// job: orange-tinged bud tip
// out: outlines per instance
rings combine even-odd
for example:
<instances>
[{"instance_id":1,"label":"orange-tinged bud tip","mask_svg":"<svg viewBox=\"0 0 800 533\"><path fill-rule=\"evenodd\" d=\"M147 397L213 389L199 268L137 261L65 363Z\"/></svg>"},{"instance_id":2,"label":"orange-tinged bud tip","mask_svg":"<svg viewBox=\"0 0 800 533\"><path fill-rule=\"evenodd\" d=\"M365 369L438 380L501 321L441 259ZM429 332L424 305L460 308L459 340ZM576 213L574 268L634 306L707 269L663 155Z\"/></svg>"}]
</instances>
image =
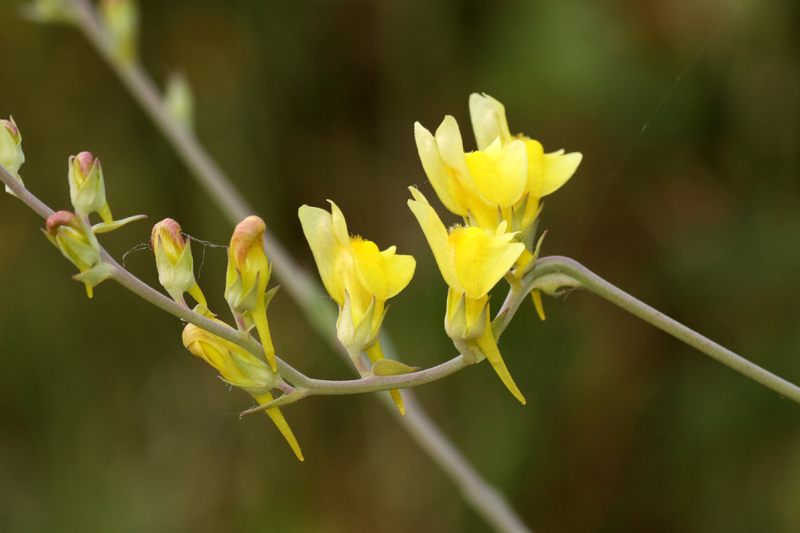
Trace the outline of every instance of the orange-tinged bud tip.
<instances>
[{"instance_id":1,"label":"orange-tinged bud tip","mask_svg":"<svg viewBox=\"0 0 800 533\"><path fill-rule=\"evenodd\" d=\"M79 229L79 226L77 217L74 213L63 210L54 213L47 218L46 223L46 232L54 236L55 236L60 226L70 226Z\"/></svg>"},{"instance_id":2,"label":"orange-tinged bud tip","mask_svg":"<svg viewBox=\"0 0 800 533\"><path fill-rule=\"evenodd\" d=\"M232 254L240 265L245 262L247 257L248 251L255 246L263 250L263 235L266 229L264 221L259 216L249 216L236 226L230 244Z\"/></svg>"},{"instance_id":3,"label":"orange-tinged bud tip","mask_svg":"<svg viewBox=\"0 0 800 533\"><path fill-rule=\"evenodd\" d=\"M80 168L81 172L86 175L90 172L95 160L93 154L87 151L84 151L73 157L78 161Z\"/></svg>"},{"instance_id":4,"label":"orange-tinged bud tip","mask_svg":"<svg viewBox=\"0 0 800 533\"><path fill-rule=\"evenodd\" d=\"M157 240L160 235L164 240L165 236L172 243L182 249L185 245L185 241L182 235L180 226L174 219L167 218L154 225L151 235L151 246L155 251L157 243Z\"/></svg>"},{"instance_id":5,"label":"orange-tinged bud tip","mask_svg":"<svg viewBox=\"0 0 800 533\"><path fill-rule=\"evenodd\" d=\"M9 132L14 140L18 140L19 135L19 131L15 124L9 120L2 119L0 121L5 127Z\"/></svg>"}]
</instances>

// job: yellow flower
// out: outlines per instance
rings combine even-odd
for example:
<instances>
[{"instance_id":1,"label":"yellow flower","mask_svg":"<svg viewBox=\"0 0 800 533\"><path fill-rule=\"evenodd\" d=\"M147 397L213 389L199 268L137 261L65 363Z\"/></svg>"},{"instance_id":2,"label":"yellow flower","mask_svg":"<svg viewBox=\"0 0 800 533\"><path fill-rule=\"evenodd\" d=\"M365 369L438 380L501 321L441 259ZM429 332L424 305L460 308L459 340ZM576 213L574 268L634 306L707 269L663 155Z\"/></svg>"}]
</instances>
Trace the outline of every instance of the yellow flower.
<instances>
[{"instance_id":1,"label":"yellow flower","mask_svg":"<svg viewBox=\"0 0 800 533\"><path fill-rule=\"evenodd\" d=\"M518 261L516 272L520 277L532 267L535 259L533 244L532 225L538 216L540 199L556 191L570 179L577 169L582 159L582 154L578 152L565 154L563 149L550 153L545 153L541 143L520 134L512 136L508 127L504 105L490 96L473 93L469 100L470 116L479 150L498 143L502 146L508 146L521 140L525 143L528 162L528 172L524 195L513 209L519 214L517 220L512 221L511 229L529 237L525 239L527 248ZM539 291L533 291L531 295L540 318L546 319Z\"/></svg>"},{"instance_id":2,"label":"yellow flower","mask_svg":"<svg viewBox=\"0 0 800 533\"><path fill-rule=\"evenodd\" d=\"M525 191L529 196L525 206L516 205L525 209L519 228L513 230L523 230L533 222L537 213L539 200L559 189L575 172L582 159L582 154L578 152L565 154L563 150L545 154L541 143L519 134L515 136L510 135L504 105L490 96L473 93L469 100L470 115L479 151L496 144L506 147L521 141L524 142L527 156L527 175Z\"/></svg>"},{"instance_id":3,"label":"yellow flower","mask_svg":"<svg viewBox=\"0 0 800 533\"><path fill-rule=\"evenodd\" d=\"M446 116L434 135L418 123L415 124L415 136L419 154L425 171L438 195L447 209L484 228L494 230L501 221L512 216L510 208L519 202L525 191L528 172L528 162L524 143L520 141L504 145L498 141L483 147L482 151L464 153L461 135L455 119L451 116Z\"/></svg>"},{"instance_id":4,"label":"yellow flower","mask_svg":"<svg viewBox=\"0 0 800 533\"><path fill-rule=\"evenodd\" d=\"M373 363L384 358L378 339L380 328L386 311L385 304L388 299L396 295L406 287L413 276L416 264L412 256L396 254L395 245L381 252L375 243L358 237L350 237L343 214L335 203L331 202L331 212L305 205L299 209L299 218L313 254L326 290L339 306L339 317L337 321L337 337L347 350L362 377L368 373L361 359L361 352L365 351ZM391 391L398 408L403 412L402 399L398 391Z\"/></svg>"},{"instance_id":5,"label":"yellow flower","mask_svg":"<svg viewBox=\"0 0 800 533\"><path fill-rule=\"evenodd\" d=\"M175 301L185 305L183 293L188 292L199 303L206 307L206 300L195 279L193 271L193 261L190 243L183 238L180 225L174 220L167 218L158 223L153 227L151 235L151 246L155 254L160 283Z\"/></svg>"},{"instance_id":6,"label":"yellow flower","mask_svg":"<svg viewBox=\"0 0 800 533\"><path fill-rule=\"evenodd\" d=\"M277 288L267 292L266 288L271 272L271 266L264 253L263 244L263 237L266 227L262 219L256 216L249 216L237 225L234 231L228 251L228 265L227 269L225 297L237 322L239 329L249 332L254 326L257 330L268 362L273 371L277 369L274 350L266 314L267 307Z\"/></svg>"},{"instance_id":7,"label":"yellow flower","mask_svg":"<svg viewBox=\"0 0 800 533\"><path fill-rule=\"evenodd\" d=\"M239 346L210 333L192 324L188 324L183 331L182 339L185 347L194 355L204 360L217 370L225 381L248 392L262 405L274 400L270 391L283 384L282 378L261 361ZM267 409L267 413L279 429L299 460L305 460L296 439L283 416L278 408ZM217 322L222 322L212 318Z\"/></svg>"},{"instance_id":8,"label":"yellow flower","mask_svg":"<svg viewBox=\"0 0 800 533\"><path fill-rule=\"evenodd\" d=\"M478 349L488 359L503 382L516 398L524 404L525 400L512 379L502 359L492 332L490 320L488 291L509 271L525 248L524 244L513 241L515 234L506 232L506 224L503 220L498 226L496 232L488 233L481 228L456 226L448 231L426 199L417 189L409 188L415 200L409 200L408 205L418 220L427 239L445 281L449 287L447 303L446 330L459 348L465 345L471 351Z\"/></svg>"}]
</instances>

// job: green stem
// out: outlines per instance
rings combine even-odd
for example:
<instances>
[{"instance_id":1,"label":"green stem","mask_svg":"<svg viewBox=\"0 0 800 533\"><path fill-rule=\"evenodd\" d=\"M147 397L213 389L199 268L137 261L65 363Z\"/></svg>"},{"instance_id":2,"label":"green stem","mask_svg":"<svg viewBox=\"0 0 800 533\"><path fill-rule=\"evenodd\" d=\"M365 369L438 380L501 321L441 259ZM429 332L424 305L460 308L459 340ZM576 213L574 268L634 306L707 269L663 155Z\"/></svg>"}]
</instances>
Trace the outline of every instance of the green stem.
<instances>
[{"instance_id":1,"label":"green stem","mask_svg":"<svg viewBox=\"0 0 800 533\"><path fill-rule=\"evenodd\" d=\"M550 284L546 291L550 294L560 286L585 288L671 335L738 372L788 398L800 404L800 388L756 365L660 312L599 277L577 262L566 257L550 256L539 260L533 270L533 277L550 280Z\"/></svg>"}]
</instances>

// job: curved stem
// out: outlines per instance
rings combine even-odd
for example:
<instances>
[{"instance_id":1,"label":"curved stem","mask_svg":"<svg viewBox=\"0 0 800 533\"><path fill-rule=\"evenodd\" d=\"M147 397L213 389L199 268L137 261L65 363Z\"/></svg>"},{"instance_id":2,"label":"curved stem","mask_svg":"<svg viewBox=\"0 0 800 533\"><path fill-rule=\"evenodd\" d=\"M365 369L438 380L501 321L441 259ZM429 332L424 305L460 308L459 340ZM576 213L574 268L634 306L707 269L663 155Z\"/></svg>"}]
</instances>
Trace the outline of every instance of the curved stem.
<instances>
[{"instance_id":1,"label":"curved stem","mask_svg":"<svg viewBox=\"0 0 800 533\"><path fill-rule=\"evenodd\" d=\"M271 402L264 404L243 412L242 414L248 414L292 403L309 396L328 395L342 395L359 394L410 388L415 387L436 381L452 374L470 365L461 354L448 361L428 369L407 374L390 376L381 376L369 375L359 379L336 381L309 379L302 395L287 399L283 396Z\"/></svg>"},{"instance_id":2,"label":"curved stem","mask_svg":"<svg viewBox=\"0 0 800 533\"><path fill-rule=\"evenodd\" d=\"M800 404L800 388L793 384L769 372L649 306L601 278L576 261L565 257L551 256L539 260L533 270L533 277L549 279L550 285L546 292L551 292L561 286L584 288L596 294L678 339L736 371L794 401Z\"/></svg>"}]
</instances>

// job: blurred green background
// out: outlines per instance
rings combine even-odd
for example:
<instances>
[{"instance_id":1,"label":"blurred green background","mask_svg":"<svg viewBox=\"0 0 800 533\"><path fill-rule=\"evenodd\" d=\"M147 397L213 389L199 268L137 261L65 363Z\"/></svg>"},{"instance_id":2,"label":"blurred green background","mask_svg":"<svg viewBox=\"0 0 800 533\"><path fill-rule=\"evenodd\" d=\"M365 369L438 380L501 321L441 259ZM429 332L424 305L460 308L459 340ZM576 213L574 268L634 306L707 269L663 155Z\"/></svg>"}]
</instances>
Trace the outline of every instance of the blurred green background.
<instances>
[{"instance_id":1,"label":"blurred green background","mask_svg":"<svg viewBox=\"0 0 800 533\"><path fill-rule=\"evenodd\" d=\"M456 353L441 327L446 289L418 225L405 205L412 184L434 199L416 154L412 126L416 120L433 130L447 113L459 119L467 149L474 149L466 105L470 92L486 92L506 104L511 128L541 140L547 150L582 151L585 160L569 184L547 200L541 228L549 230L543 253L572 256L611 282L790 381L800 382L800 8L795 0L565 0L480 2L476 0L143 1L141 51L145 66L162 85L172 70L184 71L196 90L198 135L284 244L316 276L295 212L302 203L323 207L330 197L344 210L351 231L418 258L417 277L393 303L385 325L406 362L431 367ZM109 282L88 301L81 285L68 279L76 270L39 234L44 222L12 197L2 195L0 210L0 531L486 532L490 529L464 504L455 487L371 396L312 398L283 410L307 457L299 464L266 416L236 417L252 400L220 383L212 369L182 349L179 322ZM566 301L545 299L548 319L542 324L529 303L518 314L499 346L529 405L519 406L485 363L417 390L421 401L451 439L537 531L614 532L800 531L800 408L590 294L573 293ZM146 213L151 223L172 216L195 238L225 246L232 230L107 67L75 29L34 24L18 18L19 1L1 0L0 10L0 117L13 114L24 135L26 185L54 209L69 208L66 157L86 149L102 158L110 204L117 217ZM350 369L312 332L288 294L279 292L269 309L278 354L307 374L326 379L350 379ZM222 318L225 251L195 244L201 284ZM100 240L117 258L149 237L149 223L137 223ZM125 266L153 285L158 283L151 252L128 254Z\"/></svg>"}]
</instances>

